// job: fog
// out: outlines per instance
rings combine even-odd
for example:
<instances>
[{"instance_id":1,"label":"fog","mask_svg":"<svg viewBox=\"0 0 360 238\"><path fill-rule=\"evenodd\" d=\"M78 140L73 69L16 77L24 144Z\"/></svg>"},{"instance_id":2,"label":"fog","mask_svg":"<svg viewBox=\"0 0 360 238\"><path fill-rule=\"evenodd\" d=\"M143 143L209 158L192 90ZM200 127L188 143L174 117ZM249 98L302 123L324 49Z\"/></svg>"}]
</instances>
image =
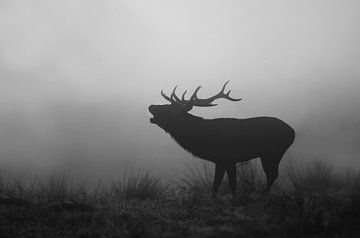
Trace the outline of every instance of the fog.
<instances>
[{"instance_id":1,"label":"fog","mask_svg":"<svg viewBox=\"0 0 360 238\"><path fill-rule=\"evenodd\" d=\"M297 135L295 142L284 159L292 157L300 161L323 159L339 166L360 167L360 98L359 94L360 84L360 2L356 0L334 1L329 0L295 1L189 1L156 0L152 1L89 1L2 0L0 4L0 169L13 172L44 173L63 171L82 176L105 177L119 172L126 165L150 169L161 174L171 174L173 169L195 159L181 148L162 130L149 122L150 114L147 110L148 105L167 103L160 95L161 88L169 93L176 84L180 90L192 90L198 85L203 85L198 97L206 97L217 92L225 81L230 80L231 96L244 99L238 102L219 100L217 108L195 108L191 113L207 118L226 117L243 118L264 115L279 117L295 128Z\"/></svg>"}]
</instances>

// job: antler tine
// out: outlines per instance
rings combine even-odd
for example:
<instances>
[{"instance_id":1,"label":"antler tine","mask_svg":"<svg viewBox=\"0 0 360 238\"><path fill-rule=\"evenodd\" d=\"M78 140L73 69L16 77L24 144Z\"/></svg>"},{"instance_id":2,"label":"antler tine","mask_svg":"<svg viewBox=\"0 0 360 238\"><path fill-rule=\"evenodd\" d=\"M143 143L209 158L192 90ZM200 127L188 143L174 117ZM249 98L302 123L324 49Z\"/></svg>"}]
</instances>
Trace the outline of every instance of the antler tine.
<instances>
[{"instance_id":1,"label":"antler tine","mask_svg":"<svg viewBox=\"0 0 360 238\"><path fill-rule=\"evenodd\" d=\"M241 98L239 99L231 98L230 95L231 90L229 90L226 94L225 91L226 85L230 82L228 81L230 80L226 81L221 91L218 95L221 96L223 96L221 97L229 100L232 101L238 101L242 100Z\"/></svg>"},{"instance_id":2,"label":"antler tine","mask_svg":"<svg viewBox=\"0 0 360 238\"><path fill-rule=\"evenodd\" d=\"M167 100L168 98L172 101L169 101L173 104L176 104L185 106L188 105L188 101L184 100L184 96L186 92L186 90L182 96L182 99L179 98L176 94L176 92L177 86L175 86L171 94L171 96L166 98Z\"/></svg>"},{"instance_id":3,"label":"antler tine","mask_svg":"<svg viewBox=\"0 0 360 238\"><path fill-rule=\"evenodd\" d=\"M163 91L162 89L161 91L161 95L168 101L172 103L174 103L174 100L166 95Z\"/></svg>"},{"instance_id":4,"label":"antler tine","mask_svg":"<svg viewBox=\"0 0 360 238\"><path fill-rule=\"evenodd\" d=\"M230 80L226 81L222 88L221 92L219 93L224 93L226 86L229 82L229 81Z\"/></svg>"},{"instance_id":5,"label":"antler tine","mask_svg":"<svg viewBox=\"0 0 360 238\"><path fill-rule=\"evenodd\" d=\"M197 99L197 94L200 89L202 86L198 86L195 90L191 97L190 96L190 101L194 101L193 100Z\"/></svg>"},{"instance_id":6,"label":"antler tine","mask_svg":"<svg viewBox=\"0 0 360 238\"><path fill-rule=\"evenodd\" d=\"M181 101L176 94L177 85L176 85L173 90L171 96L172 99L177 102L181 102Z\"/></svg>"},{"instance_id":7,"label":"antler tine","mask_svg":"<svg viewBox=\"0 0 360 238\"><path fill-rule=\"evenodd\" d=\"M186 89L182 95L182 101L186 101L185 96L187 92L187 91Z\"/></svg>"}]
</instances>

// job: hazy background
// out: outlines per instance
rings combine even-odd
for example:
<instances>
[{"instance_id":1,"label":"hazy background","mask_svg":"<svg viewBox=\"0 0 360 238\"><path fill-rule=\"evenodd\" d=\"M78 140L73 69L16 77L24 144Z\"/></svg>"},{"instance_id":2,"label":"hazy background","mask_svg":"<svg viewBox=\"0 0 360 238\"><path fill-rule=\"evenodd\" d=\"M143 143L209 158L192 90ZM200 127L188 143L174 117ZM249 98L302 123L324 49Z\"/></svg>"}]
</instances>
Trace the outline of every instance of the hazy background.
<instances>
[{"instance_id":1,"label":"hazy background","mask_svg":"<svg viewBox=\"0 0 360 238\"><path fill-rule=\"evenodd\" d=\"M301 160L324 159L342 166L360 167L360 45L360 4L359 0L257 1L240 1L184 0L125 1L65 0L59 1L37 0L28 1L0 0L0 169L9 171L37 173L41 172L66 171L83 176L108 176L117 172L127 163L165 173L171 173L172 169L192 160L191 156L183 150L162 130L149 122L148 104L166 103L160 95L161 88L169 92L175 84L182 90L192 90L198 85L203 85L199 95L205 97L217 92L225 81L229 79L233 97L243 97L239 103L220 101L218 107L192 110L194 114L208 118L221 117L245 117L268 115L280 117L297 130L296 142L287 155Z\"/></svg>"}]
</instances>

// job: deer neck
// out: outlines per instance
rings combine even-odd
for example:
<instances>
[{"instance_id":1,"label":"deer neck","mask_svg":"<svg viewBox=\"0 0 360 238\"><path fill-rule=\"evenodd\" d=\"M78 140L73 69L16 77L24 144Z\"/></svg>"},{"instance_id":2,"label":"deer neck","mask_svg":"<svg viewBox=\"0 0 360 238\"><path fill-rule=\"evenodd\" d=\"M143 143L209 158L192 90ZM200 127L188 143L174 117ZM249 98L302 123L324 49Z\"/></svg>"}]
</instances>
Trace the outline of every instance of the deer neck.
<instances>
[{"instance_id":1,"label":"deer neck","mask_svg":"<svg viewBox=\"0 0 360 238\"><path fill-rule=\"evenodd\" d=\"M187 147L191 146L191 143L195 140L201 140L201 137L205 136L204 135L205 125L206 119L192 115L193 114L189 114L185 116L187 117L182 118L174 123L169 129L167 132L171 135L171 136L178 144L186 149L190 149Z\"/></svg>"}]
</instances>

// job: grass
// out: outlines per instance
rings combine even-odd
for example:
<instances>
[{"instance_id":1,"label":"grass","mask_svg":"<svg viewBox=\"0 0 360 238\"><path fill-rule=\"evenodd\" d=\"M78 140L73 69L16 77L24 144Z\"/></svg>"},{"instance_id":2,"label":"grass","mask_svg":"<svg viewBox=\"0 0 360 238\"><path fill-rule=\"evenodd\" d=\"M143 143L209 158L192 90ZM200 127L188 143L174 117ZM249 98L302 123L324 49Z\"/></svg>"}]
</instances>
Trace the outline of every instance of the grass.
<instances>
[{"instance_id":1,"label":"grass","mask_svg":"<svg viewBox=\"0 0 360 238\"><path fill-rule=\"evenodd\" d=\"M265 183L264 175L258 163L255 161L237 166L237 183L238 189L237 198L232 198L224 181L217 199L211 199L210 194L212 184L213 168L206 163L197 167L189 166L186 172L178 171L176 181L169 183L145 170L130 174L125 174L120 178L111 179L106 183L100 182L96 185L89 185L86 181L77 184L66 174L53 175L45 178L37 177L32 179L16 178L3 174L0 178L0 237L357 237L360 230L360 174L355 171L337 171L328 164L321 162L305 165L287 165L282 172L284 176L280 179L288 182L276 185L271 193L265 196L260 193Z\"/></svg>"}]
</instances>

